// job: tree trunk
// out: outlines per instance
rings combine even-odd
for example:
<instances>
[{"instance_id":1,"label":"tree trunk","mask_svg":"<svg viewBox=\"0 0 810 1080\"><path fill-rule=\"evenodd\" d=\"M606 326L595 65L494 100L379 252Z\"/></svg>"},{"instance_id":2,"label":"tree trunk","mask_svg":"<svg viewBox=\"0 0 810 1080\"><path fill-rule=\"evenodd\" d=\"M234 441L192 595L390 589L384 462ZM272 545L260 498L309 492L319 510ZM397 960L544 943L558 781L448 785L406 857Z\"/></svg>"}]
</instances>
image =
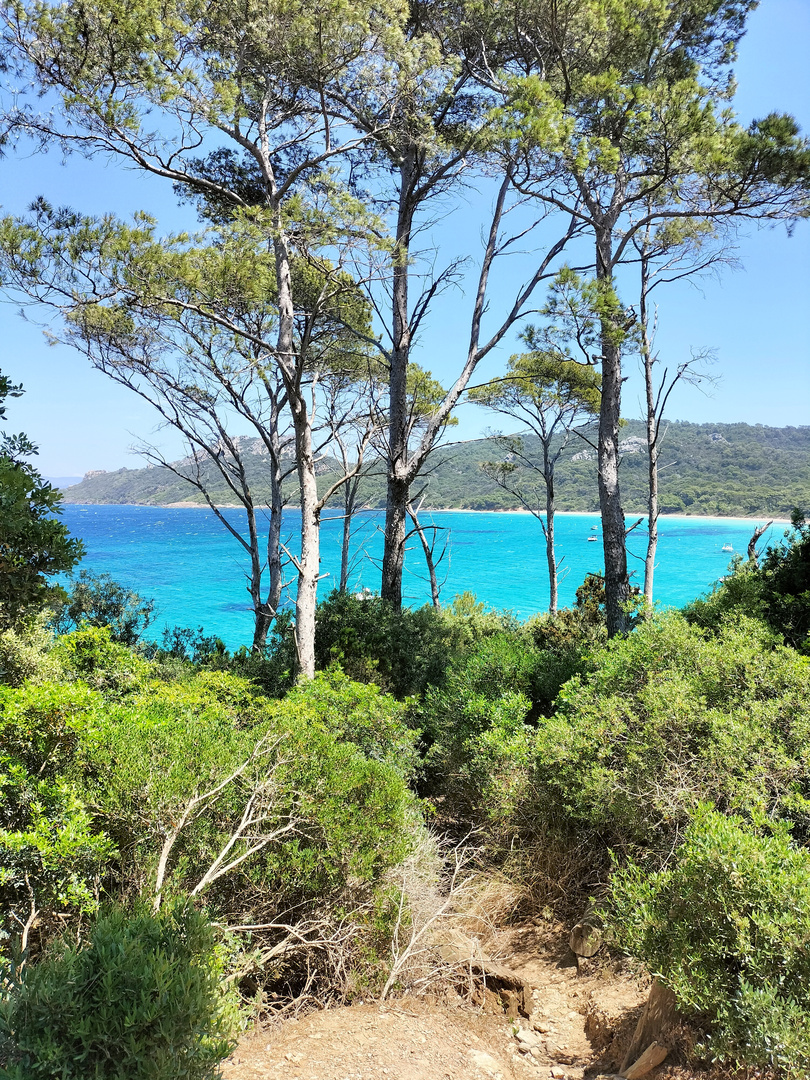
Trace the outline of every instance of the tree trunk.
<instances>
[{"instance_id":1,"label":"tree trunk","mask_svg":"<svg viewBox=\"0 0 810 1080\"><path fill-rule=\"evenodd\" d=\"M274 424L271 434L276 445L276 450L270 454L271 472L271 498L269 506L270 514L268 526L267 547L267 563L269 579L267 595L264 602L262 624L260 629L258 615L253 646L254 652L263 649L266 645L267 635L280 606L283 583L283 571L281 553L281 541L283 506L282 477L277 430Z\"/></svg>"},{"instance_id":2,"label":"tree trunk","mask_svg":"<svg viewBox=\"0 0 810 1080\"><path fill-rule=\"evenodd\" d=\"M347 509L344 516L341 555L341 565L339 589L340 593L346 593L348 586L349 562L349 548L351 536L351 519Z\"/></svg>"},{"instance_id":3,"label":"tree trunk","mask_svg":"<svg viewBox=\"0 0 810 1080\"><path fill-rule=\"evenodd\" d=\"M388 477L385 535L385 545L382 575L381 596L391 602L396 609L400 609L402 605L402 580L404 564L407 509L410 491L410 484L408 480L400 480L398 476Z\"/></svg>"},{"instance_id":4,"label":"tree trunk","mask_svg":"<svg viewBox=\"0 0 810 1080\"><path fill-rule=\"evenodd\" d=\"M424 529L419 521L417 509L409 502L407 510L422 545L428 569L431 592L432 605L437 610L441 608L440 597L440 589L436 569L436 564L433 557L433 546L429 543Z\"/></svg>"},{"instance_id":5,"label":"tree trunk","mask_svg":"<svg viewBox=\"0 0 810 1080\"><path fill-rule=\"evenodd\" d=\"M770 519L765 525L756 527L754 532L748 544L747 551L747 557L750 564L756 568L758 565L758 553L756 547L759 540L762 536L773 523Z\"/></svg>"},{"instance_id":6,"label":"tree trunk","mask_svg":"<svg viewBox=\"0 0 810 1080\"><path fill-rule=\"evenodd\" d=\"M647 266L643 259L640 304L640 318L642 338L642 353L644 365L647 411L646 416L646 428L648 451L648 541L645 562L644 595L649 611L652 611L655 562L657 549L658 535L657 525L659 514L658 487L658 450L656 403L653 381L653 366L652 345L649 337L647 318Z\"/></svg>"},{"instance_id":7,"label":"tree trunk","mask_svg":"<svg viewBox=\"0 0 810 1080\"><path fill-rule=\"evenodd\" d=\"M402 577L404 564L407 506L409 500L408 455L409 413L407 395L407 375L410 345L410 329L408 303L410 241L413 219L412 190L416 173L416 152L410 148L400 168L400 190L393 272L392 352L389 385L389 419L387 496L381 595L399 609L402 603Z\"/></svg>"},{"instance_id":8,"label":"tree trunk","mask_svg":"<svg viewBox=\"0 0 810 1080\"><path fill-rule=\"evenodd\" d=\"M298 563L298 585L296 601L296 616L295 635L299 675L309 679L315 676L315 635L317 592L320 558L319 554L320 526L320 515L310 423L305 401L301 399L292 405L294 423L301 505L301 545Z\"/></svg>"},{"instance_id":9,"label":"tree trunk","mask_svg":"<svg viewBox=\"0 0 810 1080\"><path fill-rule=\"evenodd\" d=\"M251 597L254 616L254 630L252 647L254 651L263 647L266 637L269 624L266 617L262 600L262 568L259 549L259 539L255 511L252 501L246 492L245 508L249 537L250 573L248 585L248 591Z\"/></svg>"},{"instance_id":10,"label":"tree trunk","mask_svg":"<svg viewBox=\"0 0 810 1080\"><path fill-rule=\"evenodd\" d=\"M268 525L266 552L266 562L269 580L266 598L262 601L261 592L262 567L258 557L258 538L252 505L248 510L252 570L256 586L250 590L254 605L255 622L252 651L259 652L265 648L268 633L280 605L283 580L283 572L281 556L281 535L283 506L281 461L278 428L278 410L273 400L270 415L270 421L261 435L269 456L271 496L269 506L270 513Z\"/></svg>"},{"instance_id":11,"label":"tree trunk","mask_svg":"<svg viewBox=\"0 0 810 1080\"><path fill-rule=\"evenodd\" d=\"M299 676L309 679L315 676L315 626L317 587L319 572L319 534L320 516L312 439L311 418L301 386L300 359L296 353L294 335L294 309L289 252L279 212L276 207L274 247L278 295L278 321L277 360L283 375L293 421L301 510L301 541L300 554L297 560L298 578L295 615L295 636Z\"/></svg>"},{"instance_id":12,"label":"tree trunk","mask_svg":"<svg viewBox=\"0 0 810 1080\"><path fill-rule=\"evenodd\" d=\"M359 474L355 479L349 480L343 488L344 514L341 553L341 567L339 591L343 593L347 591L348 585L352 523L356 507L360 480ZM344 470L348 472L348 466L344 461Z\"/></svg>"},{"instance_id":13,"label":"tree trunk","mask_svg":"<svg viewBox=\"0 0 810 1080\"><path fill-rule=\"evenodd\" d=\"M546 550L549 574L549 614L556 615L558 607L558 578L555 549L554 528L554 517L555 513L553 489L553 482L547 487L546 504L546 526L545 530Z\"/></svg>"},{"instance_id":14,"label":"tree trunk","mask_svg":"<svg viewBox=\"0 0 810 1080\"><path fill-rule=\"evenodd\" d=\"M544 483L546 494L546 522L544 528L546 543L546 551L549 575L549 614L556 615L558 606L558 579L554 537L555 517L554 463L550 458L550 441L544 440L543 445L544 471Z\"/></svg>"},{"instance_id":15,"label":"tree trunk","mask_svg":"<svg viewBox=\"0 0 810 1080\"><path fill-rule=\"evenodd\" d=\"M658 538L658 531L657 524L659 516L658 487L658 448L650 429L654 427L654 421L648 417L647 426L649 456L648 461L648 477L649 487L648 510L648 541L645 562L644 595L650 612L653 604L654 575Z\"/></svg>"},{"instance_id":16,"label":"tree trunk","mask_svg":"<svg viewBox=\"0 0 810 1080\"><path fill-rule=\"evenodd\" d=\"M624 633L627 627L626 607L630 593L627 567L625 521L620 499L619 472L619 429L621 409L621 348L617 341L618 329L610 315L603 315L601 321L602 373L601 401L598 438L598 484L603 536L607 629L609 638ZM597 278L608 286L611 280L612 252L611 229L607 226L597 228Z\"/></svg>"}]
</instances>

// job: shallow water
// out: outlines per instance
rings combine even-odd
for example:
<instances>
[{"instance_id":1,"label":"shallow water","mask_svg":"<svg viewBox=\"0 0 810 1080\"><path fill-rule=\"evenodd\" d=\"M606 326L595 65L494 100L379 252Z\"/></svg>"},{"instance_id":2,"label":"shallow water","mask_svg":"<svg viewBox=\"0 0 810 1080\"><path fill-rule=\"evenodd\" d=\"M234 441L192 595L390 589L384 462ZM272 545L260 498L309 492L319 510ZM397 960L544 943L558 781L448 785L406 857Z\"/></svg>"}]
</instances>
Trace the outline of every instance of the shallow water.
<instances>
[{"instance_id":1,"label":"shallow water","mask_svg":"<svg viewBox=\"0 0 810 1080\"><path fill-rule=\"evenodd\" d=\"M65 505L63 519L73 535L80 536L88 549L82 567L104 573L156 601L158 636L165 625L203 626L207 633L220 635L231 648L250 641L252 619L245 575L247 561L240 546L212 514L204 509ZM448 552L439 569L443 600L468 589L490 607L510 609L523 619L548 608L548 580L543 533L538 522L529 514L446 511L431 517L448 541ZM662 606L681 606L708 590L725 571L733 554L722 550L725 543L744 555L756 522L742 519L668 517L660 519L655 597ZM568 514L556 518L557 553L561 560L560 606L570 605L586 573L604 568L599 516ZM362 515L357 531L351 579L352 588L379 589L383 515L378 513ZM319 594L324 597L338 582L342 519L326 516L322 529L322 574ZM403 589L409 604L418 605L430 599L422 549L416 536L409 540ZM647 534L641 525L629 535L630 567L633 583L642 585ZM285 542L295 552L300 516L292 510L285 520ZM785 526L775 524L761 543L778 543ZM229 521L238 525L241 511L227 510Z\"/></svg>"}]
</instances>

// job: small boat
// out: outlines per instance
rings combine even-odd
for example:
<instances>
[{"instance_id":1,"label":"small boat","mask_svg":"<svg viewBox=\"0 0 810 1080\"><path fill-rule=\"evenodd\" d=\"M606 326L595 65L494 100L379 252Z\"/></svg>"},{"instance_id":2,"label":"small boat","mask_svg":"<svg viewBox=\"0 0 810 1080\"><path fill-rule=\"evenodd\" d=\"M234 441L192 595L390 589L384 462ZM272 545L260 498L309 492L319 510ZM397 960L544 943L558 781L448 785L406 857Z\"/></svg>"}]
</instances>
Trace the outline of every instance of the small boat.
<instances>
[{"instance_id":1,"label":"small boat","mask_svg":"<svg viewBox=\"0 0 810 1080\"><path fill-rule=\"evenodd\" d=\"M597 542L598 540L597 536L591 535L587 537L587 541L590 542Z\"/></svg>"},{"instance_id":2,"label":"small boat","mask_svg":"<svg viewBox=\"0 0 810 1080\"><path fill-rule=\"evenodd\" d=\"M595 525L591 527L591 531L595 531L594 532L598 530L598 525Z\"/></svg>"},{"instance_id":3,"label":"small boat","mask_svg":"<svg viewBox=\"0 0 810 1080\"><path fill-rule=\"evenodd\" d=\"M734 551L733 546L729 543L725 543L722 547L722 552L729 553Z\"/></svg>"}]
</instances>

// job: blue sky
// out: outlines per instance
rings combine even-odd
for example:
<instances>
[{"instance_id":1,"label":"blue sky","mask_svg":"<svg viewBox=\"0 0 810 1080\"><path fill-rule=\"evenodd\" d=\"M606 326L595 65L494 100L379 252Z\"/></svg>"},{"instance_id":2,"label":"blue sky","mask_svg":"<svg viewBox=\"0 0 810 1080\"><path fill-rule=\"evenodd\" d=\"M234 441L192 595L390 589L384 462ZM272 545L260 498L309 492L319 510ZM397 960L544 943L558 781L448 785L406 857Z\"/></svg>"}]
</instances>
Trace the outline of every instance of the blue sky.
<instances>
[{"instance_id":1,"label":"blue sky","mask_svg":"<svg viewBox=\"0 0 810 1080\"><path fill-rule=\"evenodd\" d=\"M700 422L744 422L779 426L810 424L810 348L807 319L810 278L810 222L800 222L789 238L784 227L761 229L751 226L738 245L741 270L724 272L720 279L675 285L660 294L658 349L666 363L675 364L693 349L714 349L717 360L710 372L720 381L709 397L688 386L674 393L669 410L670 418ZM138 439L154 437L169 453L180 446L168 433L155 433L156 415L134 395L92 370L86 360L69 348L47 345L38 326L21 318L13 304L0 304L0 369L27 388L25 397L10 402L7 429L27 432L40 448L38 467L48 476L80 475L91 468L139 467L143 462L128 450ZM88 213L150 211L167 231L194 226L192 211L177 206L169 184L115 165L72 157L63 162L58 154L23 156L12 153L0 162L0 201L5 212L22 212L37 194ZM790 112L810 131L810 66L807 61L807 43L810 39L810 4L805 0L762 0L739 51L737 111L744 123L773 110ZM446 383L453 380L464 332L465 298L456 292L435 312L427 328L420 362ZM469 405L461 409L454 437L475 438L493 424L492 418ZM461 208L442 227L449 241L461 244L481 227ZM624 411L627 417L640 416L641 384L632 361L628 361ZM514 334L483 368L482 377L491 376L519 346ZM499 284L508 292L510 268L506 263Z\"/></svg>"}]
</instances>

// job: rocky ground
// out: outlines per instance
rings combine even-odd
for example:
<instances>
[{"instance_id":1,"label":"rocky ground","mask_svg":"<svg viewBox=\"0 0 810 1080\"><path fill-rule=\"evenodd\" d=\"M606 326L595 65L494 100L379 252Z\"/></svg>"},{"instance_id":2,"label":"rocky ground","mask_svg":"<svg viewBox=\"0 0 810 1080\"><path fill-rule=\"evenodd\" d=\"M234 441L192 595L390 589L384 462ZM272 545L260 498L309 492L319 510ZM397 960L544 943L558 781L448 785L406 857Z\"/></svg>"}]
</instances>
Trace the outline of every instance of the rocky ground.
<instances>
[{"instance_id":1,"label":"rocky ground","mask_svg":"<svg viewBox=\"0 0 810 1080\"><path fill-rule=\"evenodd\" d=\"M632 1037L649 988L645 981L619 970L604 959L577 960L568 945L565 929L537 922L496 932L484 944L487 956L519 976L527 989L519 1016L507 1016L503 996L478 986L476 1003L452 988L428 1000L410 996L382 1004L369 1002L315 1012L248 1033L223 1068L224 1080L495 1080L574 1080L615 1074ZM647 1074L654 1080L694 1075L672 1066L671 1060Z\"/></svg>"}]
</instances>

